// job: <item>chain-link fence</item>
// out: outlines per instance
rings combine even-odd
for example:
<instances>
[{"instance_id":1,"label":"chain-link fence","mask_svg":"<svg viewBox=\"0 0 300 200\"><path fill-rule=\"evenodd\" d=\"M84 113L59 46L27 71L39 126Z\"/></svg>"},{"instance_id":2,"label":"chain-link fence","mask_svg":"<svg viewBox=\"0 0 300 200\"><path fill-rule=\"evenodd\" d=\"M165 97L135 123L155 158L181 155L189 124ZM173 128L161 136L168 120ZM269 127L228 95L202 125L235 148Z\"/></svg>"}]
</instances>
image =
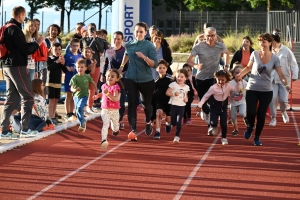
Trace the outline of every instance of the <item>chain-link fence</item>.
<instances>
[{"instance_id":1,"label":"chain-link fence","mask_svg":"<svg viewBox=\"0 0 300 200\"><path fill-rule=\"evenodd\" d=\"M284 11L276 12L278 11L267 13L269 12L231 11L206 11L202 12L194 11L174 11L168 12L158 9L153 11L153 24L157 25L165 34L167 36L174 35L182 33L186 33L190 34L196 31L203 32L203 23L209 22L216 28L219 35L225 34L227 32L242 32L245 28L252 32L256 33L270 32L276 27L282 30L283 35L285 38L287 24L289 25L291 30L292 38L296 38L299 40L300 31L297 31L297 24L300 22L299 17L300 16L299 12L290 12Z\"/></svg>"}]
</instances>

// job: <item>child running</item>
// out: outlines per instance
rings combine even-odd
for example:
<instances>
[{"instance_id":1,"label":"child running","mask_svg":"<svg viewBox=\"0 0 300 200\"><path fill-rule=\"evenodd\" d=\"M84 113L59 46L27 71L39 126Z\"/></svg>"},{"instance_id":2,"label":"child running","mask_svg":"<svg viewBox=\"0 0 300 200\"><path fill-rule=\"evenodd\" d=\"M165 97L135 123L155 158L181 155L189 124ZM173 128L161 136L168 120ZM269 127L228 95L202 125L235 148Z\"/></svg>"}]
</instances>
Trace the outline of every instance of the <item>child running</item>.
<instances>
[{"instance_id":1,"label":"child running","mask_svg":"<svg viewBox=\"0 0 300 200\"><path fill-rule=\"evenodd\" d=\"M231 74L228 72L224 70L220 70L220 71L215 72L215 78L217 81L217 83L210 87L210 88L206 93L201 100L198 105L198 110L201 110L202 105L210 98L209 105L210 103L210 126L208 130L208 135L214 135L218 134L218 127L217 129L218 121L219 116L220 118L220 123L222 131L222 140L221 138L222 145L226 145L228 144L228 140L226 139L227 131L227 113L228 97L231 91L236 91L236 88L232 85L227 82L229 82L231 78Z\"/></svg>"},{"instance_id":2,"label":"child running","mask_svg":"<svg viewBox=\"0 0 300 200\"><path fill-rule=\"evenodd\" d=\"M102 96L101 109L102 107L101 115L103 123L102 132L102 136L101 149L106 150L109 144L107 141L108 129L111 121L112 124L111 129L112 127L113 135L116 136L119 134L119 123L120 95L121 89L125 89L120 79L121 78L119 73L118 70L114 69L109 69L106 73L106 83L102 85L101 90L102 88L102 94L100 93L97 95L93 96L94 101Z\"/></svg>"},{"instance_id":3,"label":"child running","mask_svg":"<svg viewBox=\"0 0 300 200\"><path fill-rule=\"evenodd\" d=\"M232 71L233 79L229 83L235 87L237 91L232 91L230 94L230 104L231 118L234 130L233 130L232 134L233 136L237 136L239 132L238 130L237 119L237 111L238 111L240 116L243 117L244 122L247 127L248 123L246 117L246 103L245 99L246 93L245 86L246 88L247 83L245 80L241 79L240 81L235 78L235 75L239 74L243 69L244 68L242 65L238 64L234 64L234 67Z\"/></svg>"},{"instance_id":4,"label":"child running","mask_svg":"<svg viewBox=\"0 0 300 200\"><path fill-rule=\"evenodd\" d=\"M184 126L188 124L191 124L191 105L194 99L194 95L197 95L196 89L195 88L196 82L195 78L192 73L192 67L186 63L186 64L183 65L183 68L187 70L189 76L187 80L186 79L185 84L189 86L190 91L188 93L188 102L186 103L183 118L183 123L182 125Z\"/></svg>"},{"instance_id":5,"label":"child running","mask_svg":"<svg viewBox=\"0 0 300 200\"><path fill-rule=\"evenodd\" d=\"M170 119L171 119L170 114L170 106L168 103L170 99L171 98L165 94L168 89L172 79L172 76L166 73L168 68L168 63L164 60L159 60L158 62L158 66L156 69L159 74L155 80L155 89L153 97L153 101L155 102L156 112L156 131L154 135L153 139L160 139L160 135L161 121L163 113L167 114L166 115L166 125L165 129L168 134L171 130Z\"/></svg>"},{"instance_id":6,"label":"child running","mask_svg":"<svg viewBox=\"0 0 300 200\"><path fill-rule=\"evenodd\" d=\"M86 60L82 59L77 59L76 64L77 74L73 76L71 80L70 81L71 91L73 92L73 96L75 108L76 116L80 124L78 131L81 132L85 132L86 128L86 122L84 118L84 108L87 102L88 97L89 93L89 83L93 85L95 89L97 88L95 83L91 77L87 74L85 74L86 69L87 71Z\"/></svg>"},{"instance_id":7,"label":"child running","mask_svg":"<svg viewBox=\"0 0 300 200\"><path fill-rule=\"evenodd\" d=\"M175 81L170 84L168 89L166 93L166 95L170 97L170 102L169 100L170 108L171 122L171 126L176 126L176 134L173 141L175 143L179 143L182 119L184 112L185 106L188 101L188 97L187 94L189 90L189 86L185 84L185 82L188 78L188 72L184 69L178 69L175 75Z\"/></svg>"}]
</instances>

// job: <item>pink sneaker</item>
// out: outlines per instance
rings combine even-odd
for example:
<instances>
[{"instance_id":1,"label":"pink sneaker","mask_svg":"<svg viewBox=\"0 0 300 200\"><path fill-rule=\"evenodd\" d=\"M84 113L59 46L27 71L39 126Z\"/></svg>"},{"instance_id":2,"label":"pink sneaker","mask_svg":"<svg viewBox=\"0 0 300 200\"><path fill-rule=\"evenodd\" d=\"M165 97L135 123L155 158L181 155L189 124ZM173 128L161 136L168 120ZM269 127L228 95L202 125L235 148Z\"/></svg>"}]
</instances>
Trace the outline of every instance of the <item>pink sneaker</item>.
<instances>
[{"instance_id":1,"label":"pink sneaker","mask_svg":"<svg viewBox=\"0 0 300 200\"><path fill-rule=\"evenodd\" d=\"M189 119L188 117L186 123L188 124L192 124L190 117Z\"/></svg>"}]
</instances>

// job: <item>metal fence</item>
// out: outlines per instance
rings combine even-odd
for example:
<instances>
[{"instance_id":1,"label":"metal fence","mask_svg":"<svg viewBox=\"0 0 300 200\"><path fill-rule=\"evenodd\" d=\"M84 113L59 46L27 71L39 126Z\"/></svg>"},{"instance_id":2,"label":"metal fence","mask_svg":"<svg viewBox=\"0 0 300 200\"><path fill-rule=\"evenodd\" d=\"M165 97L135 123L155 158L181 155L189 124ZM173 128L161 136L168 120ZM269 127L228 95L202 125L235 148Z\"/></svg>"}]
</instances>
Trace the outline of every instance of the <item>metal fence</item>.
<instances>
[{"instance_id":1,"label":"metal fence","mask_svg":"<svg viewBox=\"0 0 300 200\"><path fill-rule=\"evenodd\" d=\"M196 31L203 31L203 23L210 22L216 28L219 35L221 35L227 32L242 32L246 28L250 31L260 33L273 31L271 30L276 27L282 30L282 33L286 33L286 26L289 25L291 30L292 38L296 38L299 42L299 37L300 31L297 30L297 26L300 21L299 18L299 11L289 12L285 11L273 12L261 12L239 11L206 11L202 12L194 11L172 11L168 12L161 9L157 9L153 11L153 24L157 25L165 34L167 36L174 35L182 33L186 33L190 34Z\"/></svg>"}]
</instances>

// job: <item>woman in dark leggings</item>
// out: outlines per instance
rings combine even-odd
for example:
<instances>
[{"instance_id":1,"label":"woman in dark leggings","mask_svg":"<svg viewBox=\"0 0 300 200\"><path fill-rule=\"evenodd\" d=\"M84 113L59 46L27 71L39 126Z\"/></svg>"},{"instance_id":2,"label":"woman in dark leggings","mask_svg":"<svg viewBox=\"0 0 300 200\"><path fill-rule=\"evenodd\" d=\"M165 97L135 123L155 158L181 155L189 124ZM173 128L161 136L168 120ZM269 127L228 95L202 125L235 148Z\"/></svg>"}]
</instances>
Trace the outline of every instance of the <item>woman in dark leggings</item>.
<instances>
[{"instance_id":1,"label":"woman in dark leggings","mask_svg":"<svg viewBox=\"0 0 300 200\"><path fill-rule=\"evenodd\" d=\"M128 119L130 126L131 130L130 135L132 131L136 135L136 128L137 114L136 109L139 102L139 92L141 98L145 113L146 117L145 135L152 135L151 117L152 113L152 107L151 103L154 90L154 81L152 76L152 72L151 68L156 68L158 64L157 55L156 50L153 44L149 41L144 39L148 29L147 24L143 22L140 22L135 25L134 34L136 38L126 43L126 50L122 61L121 68L129 61L128 68L125 77L125 89L127 93L128 101ZM133 141L137 141L137 137L134 138Z\"/></svg>"},{"instance_id":2,"label":"woman in dark leggings","mask_svg":"<svg viewBox=\"0 0 300 200\"><path fill-rule=\"evenodd\" d=\"M256 128L255 132L254 145L260 146L262 143L260 140L260 135L265 123L265 118L268 107L272 99L273 92L271 80L272 75L274 70L277 72L282 82L285 86L288 92L292 91L291 90L283 73L281 69L279 58L271 52L273 39L270 33L259 34L258 39L261 50L259 50L252 52L249 63L238 75L238 77L242 77L251 71L251 73L246 89L247 118L249 123L246 132L245 130L244 136L247 140L251 137L255 121L255 116L257 119Z\"/></svg>"}]
</instances>

